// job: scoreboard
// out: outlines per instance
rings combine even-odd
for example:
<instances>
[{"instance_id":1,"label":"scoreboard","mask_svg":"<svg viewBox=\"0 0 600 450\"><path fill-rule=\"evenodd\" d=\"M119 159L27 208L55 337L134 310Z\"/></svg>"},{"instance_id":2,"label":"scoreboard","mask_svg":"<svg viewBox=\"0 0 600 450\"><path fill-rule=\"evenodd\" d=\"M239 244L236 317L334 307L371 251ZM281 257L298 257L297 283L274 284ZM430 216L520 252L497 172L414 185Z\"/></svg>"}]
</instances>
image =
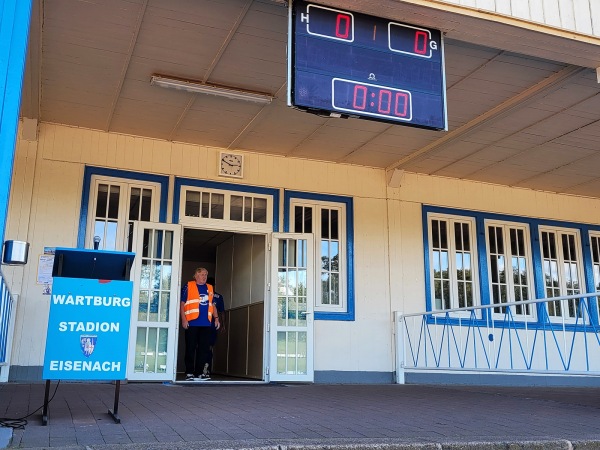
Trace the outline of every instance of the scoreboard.
<instances>
[{"instance_id":1,"label":"scoreboard","mask_svg":"<svg viewBox=\"0 0 600 450\"><path fill-rule=\"evenodd\" d=\"M292 0L290 7L290 31L288 79L288 104L299 109L323 115L337 117L356 117L438 130L447 130L443 39L440 31L315 4L302 0Z\"/></svg>"}]
</instances>

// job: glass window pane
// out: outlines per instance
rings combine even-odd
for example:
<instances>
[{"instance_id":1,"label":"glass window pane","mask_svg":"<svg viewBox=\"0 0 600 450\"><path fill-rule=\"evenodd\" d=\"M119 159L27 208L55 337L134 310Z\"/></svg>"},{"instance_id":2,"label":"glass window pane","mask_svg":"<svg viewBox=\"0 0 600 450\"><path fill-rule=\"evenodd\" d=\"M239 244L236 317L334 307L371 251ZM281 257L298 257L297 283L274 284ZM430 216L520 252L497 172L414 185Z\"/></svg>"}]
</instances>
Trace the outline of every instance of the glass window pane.
<instances>
[{"instance_id":1,"label":"glass window pane","mask_svg":"<svg viewBox=\"0 0 600 450\"><path fill-rule=\"evenodd\" d=\"M155 290L159 290L160 288L161 274L161 266L162 266L160 261L154 261L152 265L152 277L151 281L152 283L151 288Z\"/></svg>"},{"instance_id":2,"label":"glass window pane","mask_svg":"<svg viewBox=\"0 0 600 450\"><path fill-rule=\"evenodd\" d=\"M162 268L162 275L161 288L164 290L170 290L171 286L172 274L172 263L168 262L164 262Z\"/></svg>"},{"instance_id":3,"label":"glass window pane","mask_svg":"<svg viewBox=\"0 0 600 450\"><path fill-rule=\"evenodd\" d=\"M159 321L164 323L169 321L169 316L170 296L170 292L162 292L161 294L159 314Z\"/></svg>"},{"instance_id":4,"label":"glass window pane","mask_svg":"<svg viewBox=\"0 0 600 450\"><path fill-rule=\"evenodd\" d=\"M255 198L254 202L253 221L256 223L266 223L267 217L267 200L263 198Z\"/></svg>"},{"instance_id":5,"label":"glass window pane","mask_svg":"<svg viewBox=\"0 0 600 450\"><path fill-rule=\"evenodd\" d=\"M154 230L154 236L152 250L151 257L160 259L161 257L162 259L163 249L163 237L164 233L163 230Z\"/></svg>"},{"instance_id":6,"label":"glass window pane","mask_svg":"<svg viewBox=\"0 0 600 450\"><path fill-rule=\"evenodd\" d=\"M340 291L339 273L332 273L330 276L330 303L333 305L340 305Z\"/></svg>"},{"instance_id":7,"label":"glass window pane","mask_svg":"<svg viewBox=\"0 0 600 450\"><path fill-rule=\"evenodd\" d=\"M145 359L146 351L146 328L138 328L136 336L135 358L134 365L134 371L138 373L145 371L146 363Z\"/></svg>"},{"instance_id":8,"label":"glass window pane","mask_svg":"<svg viewBox=\"0 0 600 450\"><path fill-rule=\"evenodd\" d=\"M200 217L200 193L193 191L187 191L186 193L185 212L185 216L192 217Z\"/></svg>"},{"instance_id":9,"label":"glass window pane","mask_svg":"<svg viewBox=\"0 0 600 450\"><path fill-rule=\"evenodd\" d=\"M297 374L297 332L287 332L287 374Z\"/></svg>"},{"instance_id":10,"label":"glass window pane","mask_svg":"<svg viewBox=\"0 0 600 450\"><path fill-rule=\"evenodd\" d=\"M223 219L224 215L224 194L217 194L213 193L211 196L211 210L210 217L213 219Z\"/></svg>"},{"instance_id":11,"label":"glass window pane","mask_svg":"<svg viewBox=\"0 0 600 450\"><path fill-rule=\"evenodd\" d=\"M201 208L201 217L205 218L209 218L210 202L210 194L205 192L202 193Z\"/></svg>"},{"instance_id":12,"label":"glass window pane","mask_svg":"<svg viewBox=\"0 0 600 450\"><path fill-rule=\"evenodd\" d=\"M140 284L140 288L145 289L149 289L150 285L150 260L146 259L144 259L143 258L141 267Z\"/></svg>"},{"instance_id":13,"label":"glass window pane","mask_svg":"<svg viewBox=\"0 0 600 450\"><path fill-rule=\"evenodd\" d=\"M141 211L140 220L145 221L150 221L151 219L152 194L152 189L143 189L142 192L141 207Z\"/></svg>"},{"instance_id":14,"label":"glass window pane","mask_svg":"<svg viewBox=\"0 0 600 450\"><path fill-rule=\"evenodd\" d=\"M140 290L139 292L138 321L148 321L148 314L149 296L147 290Z\"/></svg>"},{"instance_id":15,"label":"glass window pane","mask_svg":"<svg viewBox=\"0 0 600 450\"><path fill-rule=\"evenodd\" d=\"M330 289L329 280L330 274L328 273L322 273L321 276L321 303L325 305L329 305L330 303L329 293Z\"/></svg>"},{"instance_id":16,"label":"glass window pane","mask_svg":"<svg viewBox=\"0 0 600 450\"><path fill-rule=\"evenodd\" d=\"M287 317L287 297L278 297L278 301L277 322L278 326L284 326L286 325Z\"/></svg>"},{"instance_id":17,"label":"glass window pane","mask_svg":"<svg viewBox=\"0 0 600 450\"><path fill-rule=\"evenodd\" d=\"M331 270L330 269L330 264L329 245L329 241L325 240L321 241L321 266L322 270L327 271Z\"/></svg>"},{"instance_id":18,"label":"glass window pane","mask_svg":"<svg viewBox=\"0 0 600 450\"><path fill-rule=\"evenodd\" d=\"M140 212L141 192L141 188L132 188L130 193L129 212L129 220L140 220Z\"/></svg>"},{"instance_id":19,"label":"glass window pane","mask_svg":"<svg viewBox=\"0 0 600 450\"><path fill-rule=\"evenodd\" d=\"M232 195L230 199L230 219L236 221L242 221L242 212L243 198L242 196Z\"/></svg>"},{"instance_id":20,"label":"glass window pane","mask_svg":"<svg viewBox=\"0 0 600 450\"><path fill-rule=\"evenodd\" d=\"M439 228L439 221L437 220L433 220L431 221L432 233L432 247L434 248L438 248L440 247Z\"/></svg>"},{"instance_id":21,"label":"glass window pane","mask_svg":"<svg viewBox=\"0 0 600 450\"><path fill-rule=\"evenodd\" d=\"M133 250L133 236L135 228L134 229L134 224L133 222L129 222L127 228L127 251L132 252Z\"/></svg>"},{"instance_id":22,"label":"glass window pane","mask_svg":"<svg viewBox=\"0 0 600 450\"><path fill-rule=\"evenodd\" d=\"M330 256L331 270L334 271L339 271L339 261L340 257L339 252L339 242L335 241L331 241L333 242L330 242Z\"/></svg>"},{"instance_id":23,"label":"glass window pane","mask_svg":"<svg viewBox=\"0 0 600 450\"><path fill-rule=\"evenodd\" d=\"M339 231L338 210L333 209L332 211L331 209L331 239L335 240L339 239Z\"/></svg>"},{"instance_id":24,"label":"glass window pane","mask_svg":"<svg viewBox=\"0 0 600 450\"><path fill-rule=\"evenodd\" d=\"M148 320L152 322L158 321L159 305L159 297L160 293L156 291L152 291L150 300L149 309L149 318Z\"/></svg>"},{"instance_id":25,"label":"glass window pane","mask_svg":"<svg viewBox=\"0 0 600 450\"><path fill-rule=\"evenodd\" d=\"M244 222L252 222L252 197L244 197Z\"/></svg>"},{"instance_id":26,"label":"glass window pane","mask_svg":"<svg viewBox=\"0 0 600 450\"><path fill-rule=\"evenodd\" d=\"M156 373L156 358L157 336L157 328L148 328L148 335L146 355L146 373Z\"/></svg>"},{"instance_id":27,"label":"glass window pane","mask_svg":"<svg viewBox=\"0 0 600 450\"><path fill-rule=\"evenodd\" d=\"M101 249L108 250L117 250L117 222L109 221L106 225L104 244Z\"/></svg>"},{"instance_id":28,"label":"glass window pane","mask_svg":"<svg viewBox=\"0 0 600 450\"><path fill-rule=\"evenodd\" d=\"M298 337L296 350L297 358L297 374L307 374L307 332L298 332Z\"/></svg>"},{"instance_id":29,"label":"glass window pane","mask_svg":"<svg viewBox=\"0 0 600 450\"><path fill-rule=\"evenodd\" d=\"M330 223L329 210L323 208L321 211L321 238L328 239L330 236Z\"/></svg>"},{"instance_id":30,"label":"glass window pane","mask_svg":"<svg viewBox=\"0 0 600 450\"><path fill-rule=\"evenodd\" d=\"M304 233L313 233L312 225L313 223L313 208L311 207L304 207Z\"/></svg>"},{"instance_id":31,"label":"glass window pane","mask_svg":"<svg viewBox=\"0 0 600 450\"><path fill-rule=\"evenodd\" d=\"M287 373L287 364L286 366L287 357L286 332L277 332L277 373L282 374Z\"/></svg>"},{"instance_id":32,"label":"glass window pane","mask_svg":"<svg viewBox=\"0 0 600 450\"><path fill-rule=\"evenodd\" d=\"M297 240L293 239L288 239L289 245L288 247L287 264L288 267L296 267L297 257L296 259Z\"/></svg>"},{"instance_id":33,"label":"glass window pane","mask_svg":"<svg viewBox=\"0 0 600 450\"><path fill-rule=\"evenodd\" d=\"M94 224L94 236L97 236L101 238L99 249L103 249L104 243L104 236L105 232L106 224L104 220L96 220Z\"/></svg>"},{"instance_id":34,"label":"glass window pane","mask_svg":"<svg viewBox=\"0 0 600 450\"><path fill-rule=\"evenodd\" d=\"M165 231L164 234L165 240L163 248L163 258L166 259L173 259L173 245L174 233L171 231Z\"/></svg>"},{"instance_id":35,"label":"glass window pane","mask_svg":"<svg viewBox=\"0 0 600 450\"><path fill-rule=\"evenodd\" d=\"M300 206L295 206L294 209L294 216L293 221L294 227L292 231L293 232L300 233L304 232L303 227L303 210L304 208Z\"/></svg>"},{"instance_id":36,"label":"glass window pane","mask_svg":"<svg viewBox=\"0 0 600 450\"><path fill-rule=\"evenodd\" d=\"M120 192L120 186L110 186L110 191L108 207L107 217L113 219L118 219L119 202Z\"/></svg>"},{"instance_id":37,"label":"glass window pane","mask_svg":"<svg viewBox=\"0 0 600 450\"><path fill-rule=\"evenodd\" d=\"M167 354L168 332L168 328L161 328L159 331L159 335L157 349L158 350L157 357L157 373L166 373L167 363Z\"/></svg>"},{"instance_id":38,"label":"glass window pane","mask_svg":"<svg viewBox=\"0 0 600 450\"><path fill-rule=\"evenodd\" d=\"M96 202L96 211L95 216L98 218L106 218L108 201L108 185L104 184L99 184L98 187Z\"/></svg>"},{"instance_id":39,"label":"glass window pane","mask_svg":"<svg viewBox=\"0 0 600 450\"><path fill-rule=\"evenodd\" d=\"M447 227L448 229L448 225L446 221L441 221L439 222L440 228L440 240L439 247L443 249L447 249L448 247L448 235L447 237L448 232Z\"/></svg>"}]
</instances>

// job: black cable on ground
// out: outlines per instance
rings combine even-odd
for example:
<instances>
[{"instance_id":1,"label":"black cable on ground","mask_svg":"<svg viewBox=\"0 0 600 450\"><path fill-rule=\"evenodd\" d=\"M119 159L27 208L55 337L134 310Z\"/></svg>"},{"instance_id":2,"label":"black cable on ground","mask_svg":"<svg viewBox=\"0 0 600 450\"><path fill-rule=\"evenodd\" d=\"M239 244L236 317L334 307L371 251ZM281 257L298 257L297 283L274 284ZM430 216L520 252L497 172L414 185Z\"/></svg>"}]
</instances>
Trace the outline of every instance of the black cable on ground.
<instances>
[{"instance_id":1,"label":"black cable on ground","mask_svg":"<svg viewBox=\"0 0 600 450\"><path fill-rule=\"evenodd\" d=\"M20 418L0 418L0 426L9 428L18 429L24 429L28 422L26 419L34 414L44 407L44 404L32 412ZM59 380L51 397L48 402L49 405L54 397L60 384L60 380Z\"/></svg>"}]
</instances>

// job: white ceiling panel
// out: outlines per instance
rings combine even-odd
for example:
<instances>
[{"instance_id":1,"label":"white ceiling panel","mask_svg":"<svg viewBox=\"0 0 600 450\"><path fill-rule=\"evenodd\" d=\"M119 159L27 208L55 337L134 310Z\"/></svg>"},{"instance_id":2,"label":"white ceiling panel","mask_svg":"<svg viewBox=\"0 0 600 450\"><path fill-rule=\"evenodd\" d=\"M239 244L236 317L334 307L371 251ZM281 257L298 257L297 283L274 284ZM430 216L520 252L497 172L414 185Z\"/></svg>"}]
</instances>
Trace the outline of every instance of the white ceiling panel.
<instances>
[{"instance_id":1,"label":"white ceiling panel","mask_svg":"<svg viewBox=\"0 0 600 450\"><path fill-rule=\"evenodd\" d=\"M600 66L599 47L562 36L552 36L393 0L321 0L325 4L357 10L426 26L436 26L447 33L445 52L449 131L434 131L355 119L342 120L317 116L286 107L287 41L287 8L280 2L266 0L111 0L101 1L59 0L35 1L23 96L22 115L46 121L195 144L385 168L396 167L412 171L582 195L600 196L600 184L595 177L600 173L600 89L594 68ZM150 77L156 73L269 93L277 97L266 106L150 86Z\"/></svg>"}]
</instances>

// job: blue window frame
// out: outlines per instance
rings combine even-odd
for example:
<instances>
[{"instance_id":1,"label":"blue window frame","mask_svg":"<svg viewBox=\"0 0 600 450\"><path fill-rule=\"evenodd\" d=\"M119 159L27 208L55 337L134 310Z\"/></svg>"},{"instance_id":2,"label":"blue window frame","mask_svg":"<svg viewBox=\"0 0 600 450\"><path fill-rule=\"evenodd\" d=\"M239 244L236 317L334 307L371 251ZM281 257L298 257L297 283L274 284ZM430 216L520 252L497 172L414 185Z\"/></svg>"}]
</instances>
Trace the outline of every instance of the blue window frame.
<instances>
[{"instance_id":1,"label":"blue window frame","mask_svg":"<svg viewBox=\"0 0 600 450\"><path fill-rule=\"evenodd\" d=\"M320 267L320 281L314 315L316 320L355 321L354 255L353 232L353 201L351 197L318 194L286 190L284 194L284 232L308 232L304 224L312 221L313 211L320 210L313 216L317 222L311 230L315 235L317 242L315 242L316 267ZM343 297L337 306L333 304L332 299L337 297L337 291ZM290 223L294 214L294 224ZM344 248L338 247L341 241ZM339 237L337 229L343 235ZM314 232L318 229L319 233Z\"/></svg>"},{"instance_id":2,"label":"blue window frame","mask_svg":"<svg viewBox=\"0 0 600 450\"><path fill-rule=\"evenodd\" d=\"M273 200L272 223L272 230L276 232L279 230L279 189L264 188L246 185L202 180L183 178L177 177L175 181L172 219L173 223L179 223L180 219L180 207L182 187L195 187L225 191L230 191L272 196Z\"/></svg>"},{"instance_id":3,"label":"blue window frame","mask_svg":"<svg viewBox=\"0 0 600 450\"><path fill-rule=\"evenodd\" d=\"M507 258L503 263L514 270L513 265L524 270L524 255L531 260L531 268L527 268L533 275L533 290L536 299L546 298L553 295L565 295L578 292L589 293L600 292L600 241L594 239L600 235L600 225L591 225L553 220L548 220L430 206L425 205L422 209L423 236L424 240L426 311L439 311L432 297L435 267L430 255L434 248L430 231L431 216L461 217L475 222L476 246L473 257L477 259L478 285L481 306L503 302L493 301L494 291L501 283L491 274L498 268L494 266L504 254ZM548 313L542 309L545 305L539 304L533 326L548 326ZM512 250L499 250L499 238L501 231L508 240L513 232L516 244ZM590 302L590 314L592 325L598 325L598 302ZM561 278L560 283L562 290L549 289L560 281L547 283L550 276L558 271ZM529 234L526 238L530 248L522 249L524 241L516 231L529 229ZM524 320L530 320L534 313L524 309L514 314ZM522 296L526 291L522 283L512 283L511 288L518 288ZM577 302L566 306L574 310L563 312L575 317L572 313L577 310ZM494 239L491 240L489 227L495 227ZM506 230L500 230L499 224L506 224ZM568 268L567 277L562 273ZM592 254L596 247L596 255ZM518 279L523 280L523 274Z\"/></svg>"},{"instance_id":4,"label":"blue window frame","mask_svg":"<svg viewBox=\"0 0 600 450\"><path fill-rule=\"evenodd\" d=\"M121 179L125 182L132 181L138 181L158 184L160 187L160 193L158 207L158 218L159 222L165 223L167 210L168 186L169 180L167 176L162 176L129 171L86 166L84 172L80 218L77 243L77 248L84 248L86 240L86 232L90 210L90 204L89 206L91 184L93 176L101 176Z\"/></svg>"}]
</instances>

